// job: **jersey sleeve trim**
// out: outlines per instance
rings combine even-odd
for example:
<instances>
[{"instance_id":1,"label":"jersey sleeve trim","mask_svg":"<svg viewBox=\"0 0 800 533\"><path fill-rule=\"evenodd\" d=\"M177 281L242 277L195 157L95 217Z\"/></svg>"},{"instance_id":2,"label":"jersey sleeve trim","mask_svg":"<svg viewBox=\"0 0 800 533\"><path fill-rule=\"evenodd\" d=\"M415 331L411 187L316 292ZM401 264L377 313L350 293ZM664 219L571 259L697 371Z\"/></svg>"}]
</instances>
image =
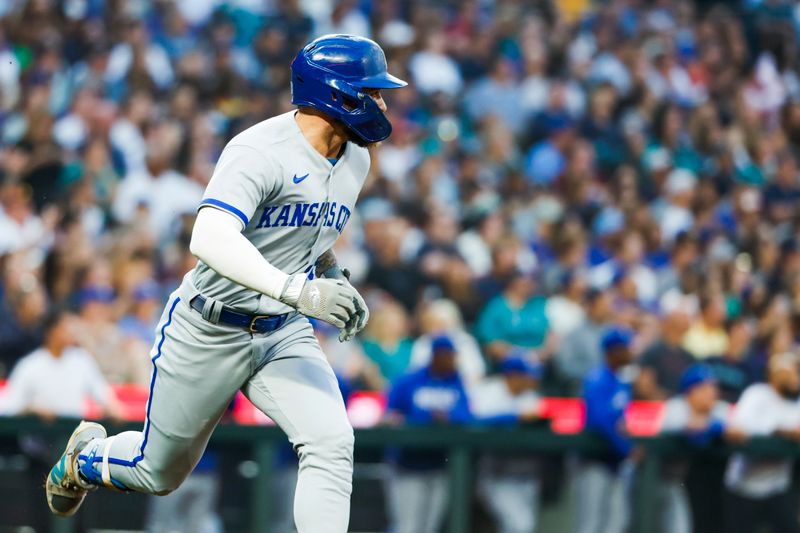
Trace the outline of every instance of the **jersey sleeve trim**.
<instances>
[{"instance_id":1,"label":"jersey sleeve trim","mask_svg":"<svg viewBox=\"0 0 800 533\"><path fill-rule=\"evenodd\" d=\"M217 199L211 198L207 198L201 202L199 207L206 206L213 206L224 210L238 217L242 222L245 227L249 224L249 220L247 216L242 211L231 205L227 203Z\"/></svg>"}]
</instances>

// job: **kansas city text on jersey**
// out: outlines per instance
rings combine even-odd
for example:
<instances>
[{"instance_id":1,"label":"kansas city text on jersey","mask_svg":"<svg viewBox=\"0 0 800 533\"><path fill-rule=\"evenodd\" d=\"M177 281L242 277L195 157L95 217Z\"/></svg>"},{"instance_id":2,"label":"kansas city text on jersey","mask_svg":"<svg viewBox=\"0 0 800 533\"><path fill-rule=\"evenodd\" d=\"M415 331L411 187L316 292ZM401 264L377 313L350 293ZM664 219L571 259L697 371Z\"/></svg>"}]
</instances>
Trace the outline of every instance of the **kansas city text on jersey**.
<instances>
[{"instance_id":1,"label":"kansas city text on jersey","mask_svg":"<svg viewBox=\"0 0 800 533\"><path fill-rule=\"evenodd\" d=\"M315 227L321 224L325 227L334 227L341 234L351 214L351 210L346 205L335 202L315 202L311 203L299 203L270 206L264 207L255 229L274 227L297 227L304 226Z\"/></svg>"}]
</instances>

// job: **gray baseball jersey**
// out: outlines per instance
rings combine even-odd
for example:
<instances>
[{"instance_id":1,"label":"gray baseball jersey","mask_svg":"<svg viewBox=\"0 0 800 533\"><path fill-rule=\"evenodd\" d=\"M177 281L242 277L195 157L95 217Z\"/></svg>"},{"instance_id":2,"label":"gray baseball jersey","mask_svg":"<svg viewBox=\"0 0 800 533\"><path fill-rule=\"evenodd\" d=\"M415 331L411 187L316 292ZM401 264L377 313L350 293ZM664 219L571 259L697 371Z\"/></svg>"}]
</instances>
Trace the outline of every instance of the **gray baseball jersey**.
<instances>
[{"instance_id":1,"label":"gray baseball jersey","mask_svg":"<svg viewBox=\"0 0 800 533\"><path fill-rule=\"evenodd\" d=\"M224 210L239 218L244 226L243 233L272 265L289 274L305 271L311 273L318 257L332 246L348 221L369 169L370 159L368 150L348 142L343 154L334 164L314 149L302 133L296 122L292 111L261 122L234 137L224 149L201 204ZM282 303L237 284L220 275L200 261L193 274L193 283L200 292L225 304L251 313L274 314L289 312L291 308Z\"/></svg>"}]
</instances>

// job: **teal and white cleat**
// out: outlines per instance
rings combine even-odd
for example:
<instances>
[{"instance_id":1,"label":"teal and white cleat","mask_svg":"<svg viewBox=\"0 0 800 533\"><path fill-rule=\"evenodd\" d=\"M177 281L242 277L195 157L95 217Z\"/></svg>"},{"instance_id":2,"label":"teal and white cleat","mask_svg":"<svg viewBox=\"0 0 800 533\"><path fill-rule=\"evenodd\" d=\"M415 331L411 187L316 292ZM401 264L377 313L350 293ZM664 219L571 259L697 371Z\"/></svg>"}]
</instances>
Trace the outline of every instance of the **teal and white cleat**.
<instances>
[{"instance_id":1,"label":"teal and white cleat","mask_svg":"<svg viewBox=\"0 0 800 533\"><path fill-rule=\"evenodd\" d=\"M61 457L51 470L47 477L45 487L48 506L55 515L67 517L76 513L88 491L97 488L91 484L80 479L77 468L77 455L91 440L106 438L107 434L105 429L98 423L82 421L73 432Z\"/></svg>"}]
</instances>

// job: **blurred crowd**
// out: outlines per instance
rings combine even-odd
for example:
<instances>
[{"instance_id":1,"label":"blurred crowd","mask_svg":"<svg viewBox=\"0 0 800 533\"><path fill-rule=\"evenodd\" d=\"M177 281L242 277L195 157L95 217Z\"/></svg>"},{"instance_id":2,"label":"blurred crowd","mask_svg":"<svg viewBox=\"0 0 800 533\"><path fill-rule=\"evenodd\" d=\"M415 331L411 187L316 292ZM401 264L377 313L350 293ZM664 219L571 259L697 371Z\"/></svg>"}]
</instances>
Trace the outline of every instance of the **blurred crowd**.
<instances>
[{"instance_id":1,"label":"blurred crowd","mask_svg":"<svg viewBox=\"0 0 800 533\"><path fill-rule=\"evenodd\" d=\"M372 318L365 332L353 342L338 344L336 331L320 323L315 330L346 388L388 391L390 411L404 419L430 423L474 417L517 421L536 418L536 403L528 395L571 396L598 394L627 387L631 398L662 401L685 392L687 371L708 372L720 399L736 403L747 388L768 381L770 367L783 368L800 341L800 57L800 8L791 1L573 0L525 1L272 0L0 0L0 378L10 374L19 360L41 347L52 308L69 309L64 333L111 384L146 383L155 324L166 296L196 262L187 249L193 218L220 151L233 135L261 120L290 109L289 63L305 42L324 33L352 33L375 38L386 51L390 71L410 81L409 87L385 94L395 133L373 151L373 165L357 211L334 250L369 303ZM609 334L631 354L606 376ZM428 412L414 402L414 389L430 383L453 392L421 395ZM453 353L453 372L442 376L434 352ZM611 483L588 471L588 495ZM397 505L408 504L413 483L398 492ZM620 457L636 456L629 443L617 443ZM512 374L520 378L498 388L497 379ZM615 415L601 412L600 431Z\"/></svg>"}]
</instances>

